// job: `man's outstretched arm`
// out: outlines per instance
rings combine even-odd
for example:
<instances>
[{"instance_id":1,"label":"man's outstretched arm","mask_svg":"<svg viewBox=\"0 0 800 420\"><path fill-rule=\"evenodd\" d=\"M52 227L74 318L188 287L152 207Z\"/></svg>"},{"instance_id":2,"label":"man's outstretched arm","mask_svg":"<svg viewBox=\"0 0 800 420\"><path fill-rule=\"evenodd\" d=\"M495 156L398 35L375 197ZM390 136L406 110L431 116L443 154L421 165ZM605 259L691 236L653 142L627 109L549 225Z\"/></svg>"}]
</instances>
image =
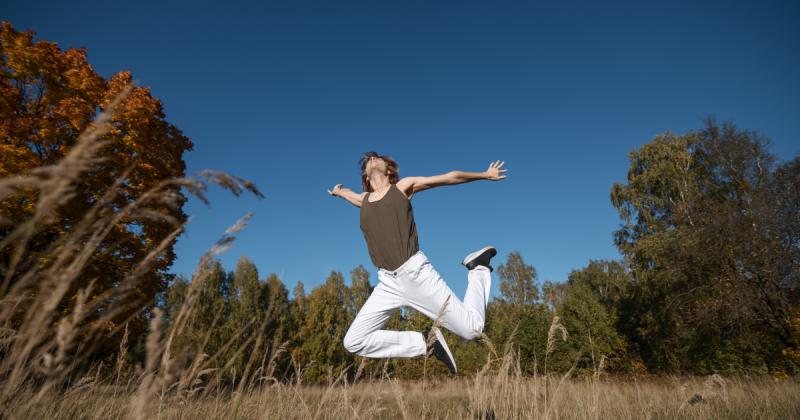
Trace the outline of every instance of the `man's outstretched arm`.
<instances>
[{"instance_id":1,"label":"man's outstretched arm","mask_svg":"<svg viewBox=\"0 0 800 420\"><path fill-rule=\"evenodd\" d=\"M409 198L415 193L421 191L439 186L450 185L455 185L482 179L486 179L495 181L504 179L508 175L501 175L508 170L499 168L506 163L503 161L496 161L491 163L486 171L482 172L451 171L444 174L432 176L418 176L406 177L400 180L397 184L400 189L404 191Z\"/></svg>"},{"instance_id":2,"label":"man's outstretched arm","mask_svg":"<svg viewBox=\"0 0 800 420\"><path fill-rule=\"evenodd\" d=\"M347 188L342 187L342 184L336 184L332 190L326 190L330 195L337 196L341 197L345 199L349 202L357 207L361 207L361 204L363 200L365 193L358 194Z\"/></svg>"}]
</instances>

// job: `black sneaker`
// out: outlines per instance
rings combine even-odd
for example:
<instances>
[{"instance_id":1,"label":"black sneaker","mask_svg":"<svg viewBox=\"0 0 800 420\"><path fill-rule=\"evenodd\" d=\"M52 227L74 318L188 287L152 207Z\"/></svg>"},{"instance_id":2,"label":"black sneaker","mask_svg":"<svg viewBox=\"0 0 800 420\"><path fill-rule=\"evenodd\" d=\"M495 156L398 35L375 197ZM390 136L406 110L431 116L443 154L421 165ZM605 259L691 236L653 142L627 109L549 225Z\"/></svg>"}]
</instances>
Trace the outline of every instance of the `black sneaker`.
<instances>
[{"instance_id":1,"label":"black sneaker","mask_svg":"<svg viewBox=\"0 0 800 420\"><path fill-rule=\"evenodd\" d=\"M439 329L434 327L432 331L434 335L433 341L427 347L427 355L432 355L444 363L452 375L457 374L457 369L455 360L445 340L443 335ZM427 330L423 334L428 342L431 330Z\"/></svg>"},{"instance_id":2,"label":"black sneaker","mask_svg":"<svg viewBox=\"0 0 800 420\"><path fill-rule=\"evenodd\" d=\"M491 246L487 246L466 256L461 264L467 267L468 270L471 270L477 266L481 265L489 268L490 272L493 271L493 267L489 264L492 257L496 255L497 252L495 248Z\"/></svg>"}]
</instances>

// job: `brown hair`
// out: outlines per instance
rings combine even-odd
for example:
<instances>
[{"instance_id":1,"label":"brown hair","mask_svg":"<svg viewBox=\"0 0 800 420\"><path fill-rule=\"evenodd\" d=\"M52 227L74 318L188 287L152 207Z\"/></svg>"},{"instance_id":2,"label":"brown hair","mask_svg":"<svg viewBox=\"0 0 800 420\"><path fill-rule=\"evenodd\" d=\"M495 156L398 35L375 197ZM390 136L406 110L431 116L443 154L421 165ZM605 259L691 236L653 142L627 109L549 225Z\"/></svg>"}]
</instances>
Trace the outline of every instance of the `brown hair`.
<instances>
[{"instance_id":1,"label":"brown hair","mask_svg":"<svg viewBox=\"0 0 800 420\"><path fill-rule=\"evenodd\" d=\"M374 151L368 151L363 154L359 161L361 172L362 187L364 191L369 192L373 191L371 186L364 171L368 160L372 157L380 158L386 163L390 184L396 184L399 179L399 166L395 160L391 156L385 155L380 155Z\"/></svg>"}]
</instances>

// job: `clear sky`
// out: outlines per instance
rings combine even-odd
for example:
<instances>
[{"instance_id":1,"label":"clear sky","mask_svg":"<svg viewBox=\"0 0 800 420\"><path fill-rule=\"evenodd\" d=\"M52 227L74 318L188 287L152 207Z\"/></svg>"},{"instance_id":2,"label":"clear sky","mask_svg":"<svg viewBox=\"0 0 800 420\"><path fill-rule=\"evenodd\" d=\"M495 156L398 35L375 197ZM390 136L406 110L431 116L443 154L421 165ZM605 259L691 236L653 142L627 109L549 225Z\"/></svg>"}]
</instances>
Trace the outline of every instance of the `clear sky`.
<instances>
[{"instance_id":1,"label":"clear sky","mask_svg":"<svg viewBox=\"0 0 800 420\"><path fill-rule=\"evenodd\" d=\"M309 291L335 269L346 274L362 263L377 281L359 225L358 208L325 192L337 182L361 192L357 162L361 153L371 149L398 159L401 176L442 174L451 170L484 171L492 160L505 160L508 178L500 182L482 181L419 192L413 202L421 249L459 296L465 291L466 271L459 263L465 254L490 243L498 248L495 267L515 249L538 270L540 280L564 281L570 271L596 259L619 258L611 238L620 221L608 198L612 183L626 180L628 152L668 130L678 133L700 128L706 114L758 131L772 140L771 151L786 160L800 151L800 3L796 1L710 1L628 2L390 1L160 2L3 1L0 18L65 48L86 47L93 67L105 77L126 69L164 103L167 118L194 141L194 150L186 155L190 175L208 167L254 180L267 198L237 198L216 188L210 192L210 209L193 199L185 208L192 221L176 246L175 273L192 273L200 255L239 217L252 210L254 218L222 260L230 271L241 254L255 260L262 278L275 271L291 289L299 279Z\"/></svg>"}]
</instances>

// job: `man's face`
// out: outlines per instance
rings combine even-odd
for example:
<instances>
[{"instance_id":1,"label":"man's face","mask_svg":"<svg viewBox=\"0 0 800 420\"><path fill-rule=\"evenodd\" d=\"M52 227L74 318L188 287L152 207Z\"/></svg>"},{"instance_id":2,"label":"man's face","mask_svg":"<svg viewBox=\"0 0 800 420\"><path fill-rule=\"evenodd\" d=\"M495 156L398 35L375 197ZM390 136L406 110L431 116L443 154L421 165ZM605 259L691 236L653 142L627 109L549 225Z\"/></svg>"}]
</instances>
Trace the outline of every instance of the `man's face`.
<instances>
[{"instance_id":1,"label":"man's face","mask_svg":"<svg viewBox=\"0 0 800 420\"><path fill-rule=\"evenodd\" d=\"M365 167L365 173L369 174L373 170L377 170L381 172L386 172L386 163L382 158L372 156L368 160Z\"/></svg>"}]
</instances>

